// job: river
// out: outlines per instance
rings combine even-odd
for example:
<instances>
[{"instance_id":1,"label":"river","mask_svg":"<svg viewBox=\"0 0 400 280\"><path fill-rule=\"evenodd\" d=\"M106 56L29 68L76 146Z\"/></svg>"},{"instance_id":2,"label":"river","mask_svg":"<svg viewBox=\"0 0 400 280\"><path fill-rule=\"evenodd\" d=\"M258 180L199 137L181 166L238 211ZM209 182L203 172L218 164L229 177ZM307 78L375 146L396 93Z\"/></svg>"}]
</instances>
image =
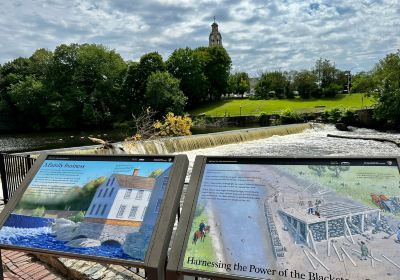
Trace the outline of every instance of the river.
<instances>
[{"instance_id":1,"label":"river","mask_svg":"<svg viewBox=\"0 0 400 280\"><path fill-rule=\"evenodd\" d=\"M231 144L215 147L184 152L188 155L191 169L196 155L237 156L333 156L362 156L366 157L371 156L396 156L400 157L400 148L393 143L385 142L384 143L370 140L363 140L343 139L327 137L327 134L387 138L395 140L400 140L400 133L388 133L378 132L375 130L358 128L351 132L338 131L333 125L325 125L321 127L318 126L313 129L309 129L302 133L279 136L275 136L268 138L236 144Z\"/></svg>"},{"instance_id":2,"label":"river","mask_svg":"<svg viewBox=\"0 0 400 280\"><path fill-rule=\"evenodd\" d=\"M0 134L0 152L9 153L19 153L23 152L45 150L85 146L95 144L87 137L94 137L113 142L123 141L127 137L132 134L126 129L115 129L113 130L76 131L53 132L23 133L18 133ZM223 131L255 127L260 127L256 125L254 126L234 127L230 126L216 127L206 127L208 128L198 127L192 128L192 134L200 134Z\"/></svg>"}]
</instances>

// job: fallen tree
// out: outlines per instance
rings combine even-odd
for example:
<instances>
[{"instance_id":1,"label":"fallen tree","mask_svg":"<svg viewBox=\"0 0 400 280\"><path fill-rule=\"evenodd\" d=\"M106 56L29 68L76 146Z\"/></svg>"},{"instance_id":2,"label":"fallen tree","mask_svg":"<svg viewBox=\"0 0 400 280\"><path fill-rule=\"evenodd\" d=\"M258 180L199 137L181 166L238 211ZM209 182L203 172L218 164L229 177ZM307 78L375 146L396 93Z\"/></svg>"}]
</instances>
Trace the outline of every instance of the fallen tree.
<instances>
[{"instance_id":1,"label":"fallen tree","mask_svg":"<svg viewBox=\"0 0 400 280\"><path fill-rule=\"evenodd\" d=\"M392 143L400 147L400 141L398 141L391 139L385 138L371 137L353 136L336 135L332 134L327 134L327 137L340 138L346 139L361 140L368 140L382 142L387 142Z\"/></svg>"}]
</instances>

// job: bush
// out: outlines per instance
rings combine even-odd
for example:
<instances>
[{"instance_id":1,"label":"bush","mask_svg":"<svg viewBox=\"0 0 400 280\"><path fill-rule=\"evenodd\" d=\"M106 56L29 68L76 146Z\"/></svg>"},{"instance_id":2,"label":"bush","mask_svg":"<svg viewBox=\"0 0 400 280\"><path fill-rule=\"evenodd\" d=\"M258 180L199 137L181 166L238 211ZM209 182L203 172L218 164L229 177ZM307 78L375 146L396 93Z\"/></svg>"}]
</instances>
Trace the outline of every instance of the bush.
<instances>
[{"instance_id":1,"label":"bush","mask_svg":"<svg viewBox=\"0 0 400 280\"><path fill-rule=\"evenodd\" d=\"M35 209L34 210L32 214L32 216L42 217L44 215L45 211L45 207L43 205L42 207L38 207Z\"/></svg>"},{"instance_id":2,"label":"bush","mask_svg":"<svg viewBox=\"0 0 400 280\"><path fill-rule=\"evenodd\" d=\"M334 109L324 111L323 116L322 114L323 119L325 122L334 123L343 123L347 125L353 125L357 124L358 120L358 118L357 114L353 111L347 109L339 108L332 108Z\"/></svg>"},{"instance_id":3,"label":"bush","mask_svg":"<svg viewBox=\"0 0 400 280\"><path fill-rule=\"evenodd\" d=\"M81 211L76 214L76 215L68 217L68 219L76 223L78 222L82 222L84 220L85 214L83 211Z\"/></svg>"},{"instance_id":4,"label":"bush","mask_svg":"<svg viewBox=\"0 0 400 280\"><path fill-rule=\"evenodd\" d=\"M325 110L322 116L324 121L327 122L331 123L335 123L340 122L342 113L342 109L340 108L334 108L330 110Z\"/></svg>"},{"instance_id":5,"label":"bush","mask_svg":"<svg viewBox=\"0 0 400 280\"><path fill-rule=\"evenodd\" d=\"M302 116L298 113L294 112L292 109L288 108L286 109L281 111L280 116L280 122L283 124L289 124L303 122L304 120Z\"/></svg>"},{"instance_id":6,"label":"bush","mask_svg":"<svg viewBox=\"0 0 400 280\"><path fill-rule=\"evenodd\" d=\"M327 86L329 87L323 88L323 93L325 97L334 97L341 91L342 87L336 84L332 83Z\"/></svg>"},{"instance_id":7,"label":"bush","mask_svg":"<svg viewBox=\"0 0 400 280\"><path fill-rule=\"evenodd\" d=\"M269 124L269 118L267 114L263 113L261 113L258 119L259 120L259 124L262 126L265 126Z\"/></svg>"},{"instance_id":8,"label":"bush","mask_svg":"<svg viewBox=\"0 0 400 280\"><path fill-rule=\"evenodd\" d=\"M184 136L191 135L192 120L190 117L186 116L175 116L173 113L169 112L164 118L164 122L157 121L154 125L155 129L158 130L158 136Z\"/></svg>"}]
</instances>

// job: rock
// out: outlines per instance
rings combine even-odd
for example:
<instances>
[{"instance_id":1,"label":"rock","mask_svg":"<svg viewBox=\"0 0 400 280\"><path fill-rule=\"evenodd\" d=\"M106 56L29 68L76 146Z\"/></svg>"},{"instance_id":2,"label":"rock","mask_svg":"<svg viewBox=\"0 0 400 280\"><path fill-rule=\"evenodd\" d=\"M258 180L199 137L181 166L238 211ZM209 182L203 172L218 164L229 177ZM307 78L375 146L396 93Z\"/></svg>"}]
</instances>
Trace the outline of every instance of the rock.
<instances>
[{"instance_id":1,"label":"rock","mask_svg":"<svg viewBox=\"0 0 400 280\"><path fill-rule=\"evenodd\" d=\"M79 229L79 223L75 223L69 220L65 219L61 218L63 219L57 219L54 224L53 223L52 230L53 234L55 234L57 239L60 240L65 241L69 241L71 240L78 235Z\"/></svg>"},{"instance_id":2,"label":"rock","mask_svg":"<svg viewBox=\"0 0 400 280\"><path fill-rule=\"evenodd\" d=\"M101 242L98 240L86 238L81 238L73 240L72 240L66 244L66 246L75 247L85 248L90 247L96 247L101 245Z\"/></svg>"},{"instance_id":3,"label":"rock","mask_svg":"<svg viewBox=\"0 0 400 280\"><path fill-rule=\"evenodd\" d=\"M336 123L335 125L336 129L340 130L341 131L347 131L349 130L347 126L348 125L346 125L343 123Z\"/></svg>"},{"instance_id":4,"label":"rock","mask_svg":"<svg viewBox=\"0 0 400 280\"><path fill-rule=\"evenodd\" d=\"M52 230L54 231L58 231L62 229L63 227L72 225L76 224L72 221L64 218L59 218L61 219L56 219L53 225L52 226Z\"/></svg>"}]
</instances>

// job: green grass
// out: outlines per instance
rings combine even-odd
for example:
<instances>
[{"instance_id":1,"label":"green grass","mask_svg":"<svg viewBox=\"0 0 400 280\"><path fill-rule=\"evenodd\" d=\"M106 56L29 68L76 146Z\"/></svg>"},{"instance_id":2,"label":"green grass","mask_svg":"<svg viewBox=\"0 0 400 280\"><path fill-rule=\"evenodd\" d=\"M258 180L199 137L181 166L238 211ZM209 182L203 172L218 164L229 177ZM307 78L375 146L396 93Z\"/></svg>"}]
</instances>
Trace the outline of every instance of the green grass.
<instances>
[{"instance_id":1,"label":"green grass","mask_svg":"<svg viewBox=\"0 0 400 280\"><path fill-rule=\"evenodd\" d=\"M208 217L204 208L199 214L194 217L187 247L185 254L185 257L183 265L185 268L199 270L204 270L208 271L213 272L217 271L217 269L212 267L199 266L186 263L186 262L189 257L193 257L198 260L210 261L214 262L217 261L214 249L212 243L211 236L208 235L204 240L204 242L199 241L198 239L197 244L193 244L192 240L194 233L198 230L201 220L205 220L208 224Z\"/></svg>"},{"instance_id":2,"label":"green grass","mask_svg":"<svg viewBox=\"0 0 400 280\"><path fill-rule=\"evenodd\" d=\"M318 176L316 172L305 166L282 166L281 168L287 172L291 173L295 176L306 180L310 182L314 182L319 184L322 186L332 189L343 197L350 198L361 202L364 204L374 208L378 208L371 198L370 194L383 194L390 198L391 197L399 195L400 184L398 180L398 167L364 166L351 166L349 170L347 171L340 172L338 177L335 176L334 172L326 168L322 176Z\"/></svg>"},{"instance_id":3,"label":"green grass","mask_svg":"<svg viewBox=\"0 0 400 280\"><path fill-rule=\"evenodd\" d=\"M266 114L278 114L283 110L289 108L296 112L302 113L305 112L317 112L337 107L341 107L351 109L359 109L366 106L370 106L375 103L374 98L366 97L361 93L354 93L352 94L341 94L334 98L330 98L312 99L306 100L298 98L290 100L289 99L273 100L256 100L242 99L224 100L203 106L191 111L190 114L195 115L204 113L208 116L231 116L257 116L263 113Z\"/></svg>"}]
</instances>

